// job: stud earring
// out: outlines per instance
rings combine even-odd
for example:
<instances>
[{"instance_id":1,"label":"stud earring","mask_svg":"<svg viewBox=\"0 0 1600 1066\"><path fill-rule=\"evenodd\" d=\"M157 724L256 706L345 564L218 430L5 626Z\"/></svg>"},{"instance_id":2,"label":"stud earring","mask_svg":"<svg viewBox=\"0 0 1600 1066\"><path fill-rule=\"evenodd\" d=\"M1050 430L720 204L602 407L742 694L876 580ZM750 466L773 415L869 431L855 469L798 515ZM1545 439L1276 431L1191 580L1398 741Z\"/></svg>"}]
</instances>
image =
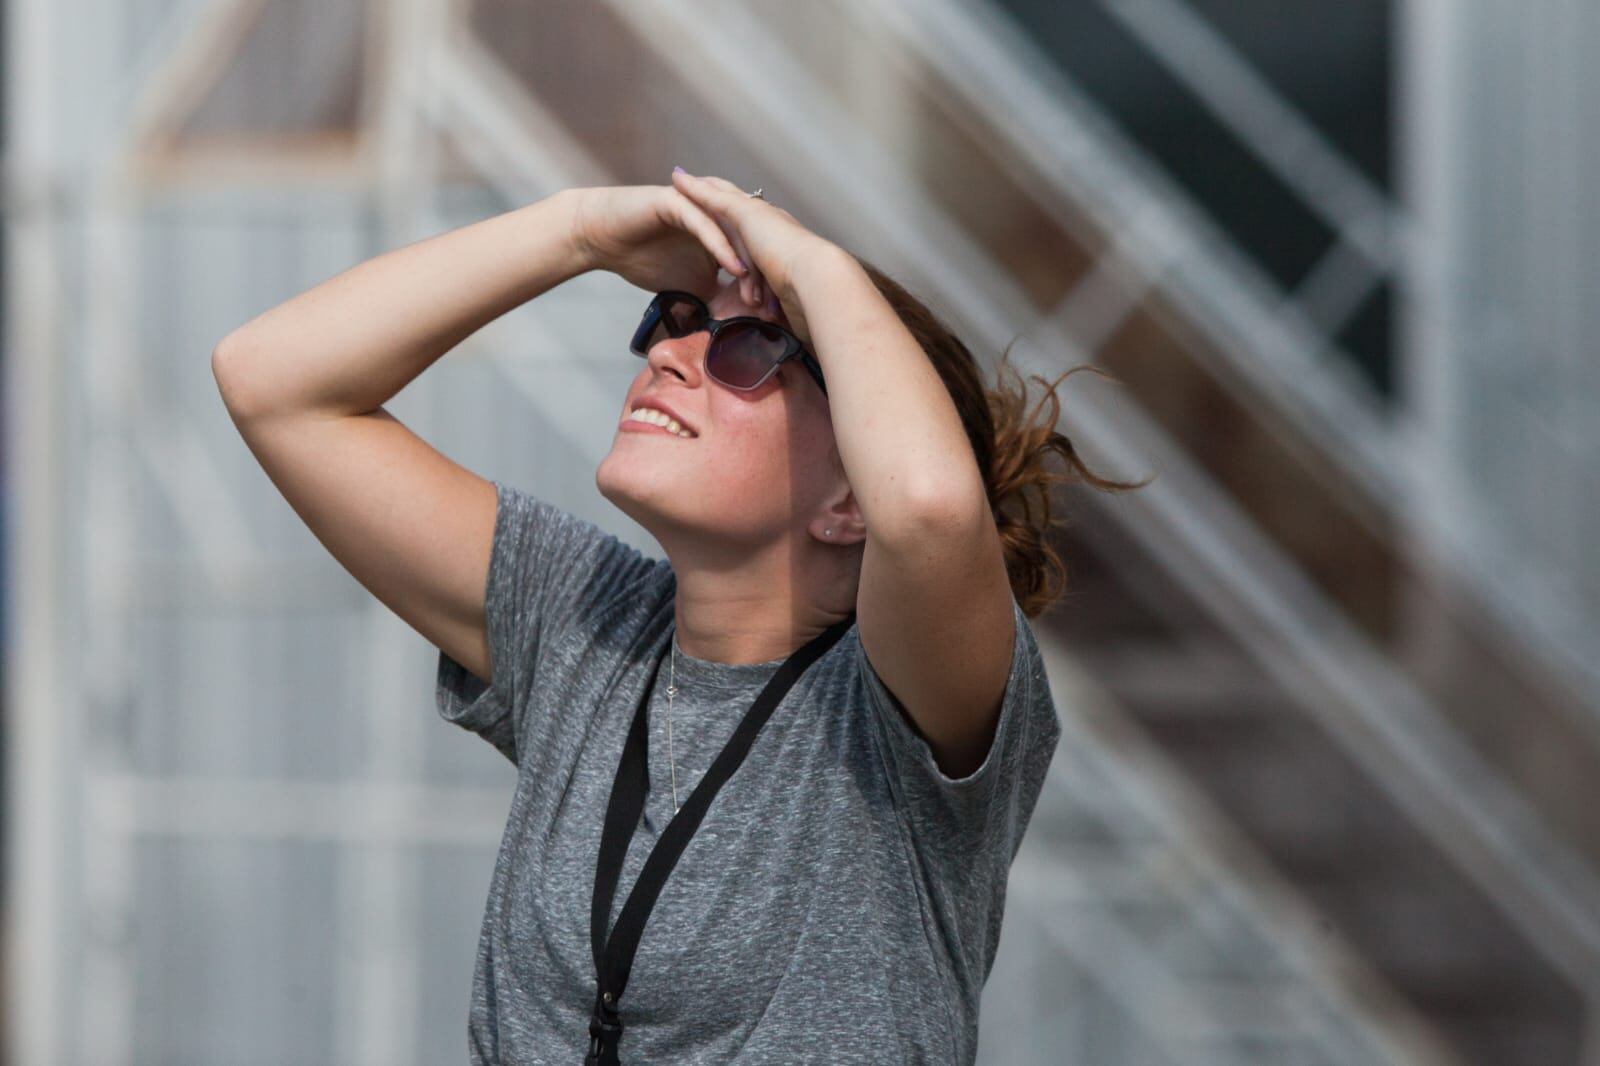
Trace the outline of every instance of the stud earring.
<instances>
[{"instance_id":1,"label":"stud earring","mask_svg":"<svg viewBox=\"0 0 1600 1066\"><path fill-rule=\"evenodd\" d=\"M825 535L830 535L830 537L832 532L831 528L825 530Z\"/></svg>"}]
</instances>

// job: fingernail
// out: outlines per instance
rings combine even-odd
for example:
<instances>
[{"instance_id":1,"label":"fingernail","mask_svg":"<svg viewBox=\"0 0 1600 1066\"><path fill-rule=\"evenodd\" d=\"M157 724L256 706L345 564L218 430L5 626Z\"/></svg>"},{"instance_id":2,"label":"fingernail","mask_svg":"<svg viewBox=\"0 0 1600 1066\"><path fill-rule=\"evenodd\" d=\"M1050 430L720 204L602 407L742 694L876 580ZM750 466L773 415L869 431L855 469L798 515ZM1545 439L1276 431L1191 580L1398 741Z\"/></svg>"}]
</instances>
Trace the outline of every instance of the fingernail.
<instances>
[{"instance_id":1,"label":"fingernail","mask_svg":"<svg viewBox=\"0 0 1600 1066\"><path fill-rule=\"evenodd\" d=\"M684 168L676 164L673 169L675 173L687 173Z\"/></svg>"}]
</instances>

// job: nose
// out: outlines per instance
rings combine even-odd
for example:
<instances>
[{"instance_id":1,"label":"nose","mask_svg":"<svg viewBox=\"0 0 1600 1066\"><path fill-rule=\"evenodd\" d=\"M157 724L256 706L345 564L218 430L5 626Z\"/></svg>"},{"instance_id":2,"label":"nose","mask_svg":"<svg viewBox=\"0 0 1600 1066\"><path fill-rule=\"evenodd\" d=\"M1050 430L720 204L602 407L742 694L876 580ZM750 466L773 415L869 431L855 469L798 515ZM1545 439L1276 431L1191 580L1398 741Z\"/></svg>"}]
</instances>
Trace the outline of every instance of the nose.
<instances>
[{"instance_id":1,"label":"nose","mask_svg":"<svg viewBox=\"0 0 1600 1066\"><path fill-rule=\"evenodd\" d=\"M668 371L676 372L689 387L698 385L710 339L708 330L702 329L696 332L677 337L664 337L649 348L646 359L652 370L658 373Z\"/></svg>"}]
</instances>

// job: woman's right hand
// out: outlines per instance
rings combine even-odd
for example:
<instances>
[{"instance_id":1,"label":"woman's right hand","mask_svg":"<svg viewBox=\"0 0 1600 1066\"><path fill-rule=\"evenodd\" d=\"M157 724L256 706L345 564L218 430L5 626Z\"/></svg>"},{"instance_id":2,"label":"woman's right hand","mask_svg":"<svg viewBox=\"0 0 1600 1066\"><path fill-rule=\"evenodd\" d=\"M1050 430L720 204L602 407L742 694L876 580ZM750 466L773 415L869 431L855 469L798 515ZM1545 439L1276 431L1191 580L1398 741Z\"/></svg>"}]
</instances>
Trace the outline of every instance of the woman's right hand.
<instances>
[{"instance_id":1,"label":"woman's right hand","mask_svg":"<svg viewBox=\"0 0 1600 1066\"><path fill-rule=\"evenodd\" d=\"M582 187L573 190L578 196L573 225L573 240L587 261L597 268L612 271L639 288L652 293L670 289L685 290L710 300L719 287L718 268L725 269L740 281L741 294L753 305L766 298L758 276L745 267L723 228L700 207L673 186L637 185Z\"/></svg>"}]
</instances>

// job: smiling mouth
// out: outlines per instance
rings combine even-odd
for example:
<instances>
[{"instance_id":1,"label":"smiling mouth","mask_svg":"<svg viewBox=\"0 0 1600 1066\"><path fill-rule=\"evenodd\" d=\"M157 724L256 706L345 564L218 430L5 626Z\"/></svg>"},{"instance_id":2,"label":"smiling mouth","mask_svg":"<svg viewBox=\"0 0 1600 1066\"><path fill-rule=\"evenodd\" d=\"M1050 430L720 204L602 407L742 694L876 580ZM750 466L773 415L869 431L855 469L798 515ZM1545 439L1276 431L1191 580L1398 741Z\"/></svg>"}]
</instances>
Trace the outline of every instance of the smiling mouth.
<instances>
[{"instance_id":1,"label":"smiling mouth","mask_svg":"<svg viewBox=\"0 0 1600 1066\"><path fill-rule=\"evenodd\" d=\"M628 432L649 432L653 431L661 435L674 437L675 439L690 440L697 439L693 436L683 436L673 433L664 427L650 423L633 420L625 420L621 425L621 430Z\"/></svg>"},{"instance_id":2,"label":"smiling mouth","mask_svg":"<svg viewBox=\"0 0 1600 1066\"><path fill-rule=\"evenodd\" d=\"M669 418L664 418L650 408L640 408L639 412L648 412L642 416L631 412L620 421L622 426L634 425L652 427L683 439L695 439L699 434Z\"/></svg>"}]
</instances>

